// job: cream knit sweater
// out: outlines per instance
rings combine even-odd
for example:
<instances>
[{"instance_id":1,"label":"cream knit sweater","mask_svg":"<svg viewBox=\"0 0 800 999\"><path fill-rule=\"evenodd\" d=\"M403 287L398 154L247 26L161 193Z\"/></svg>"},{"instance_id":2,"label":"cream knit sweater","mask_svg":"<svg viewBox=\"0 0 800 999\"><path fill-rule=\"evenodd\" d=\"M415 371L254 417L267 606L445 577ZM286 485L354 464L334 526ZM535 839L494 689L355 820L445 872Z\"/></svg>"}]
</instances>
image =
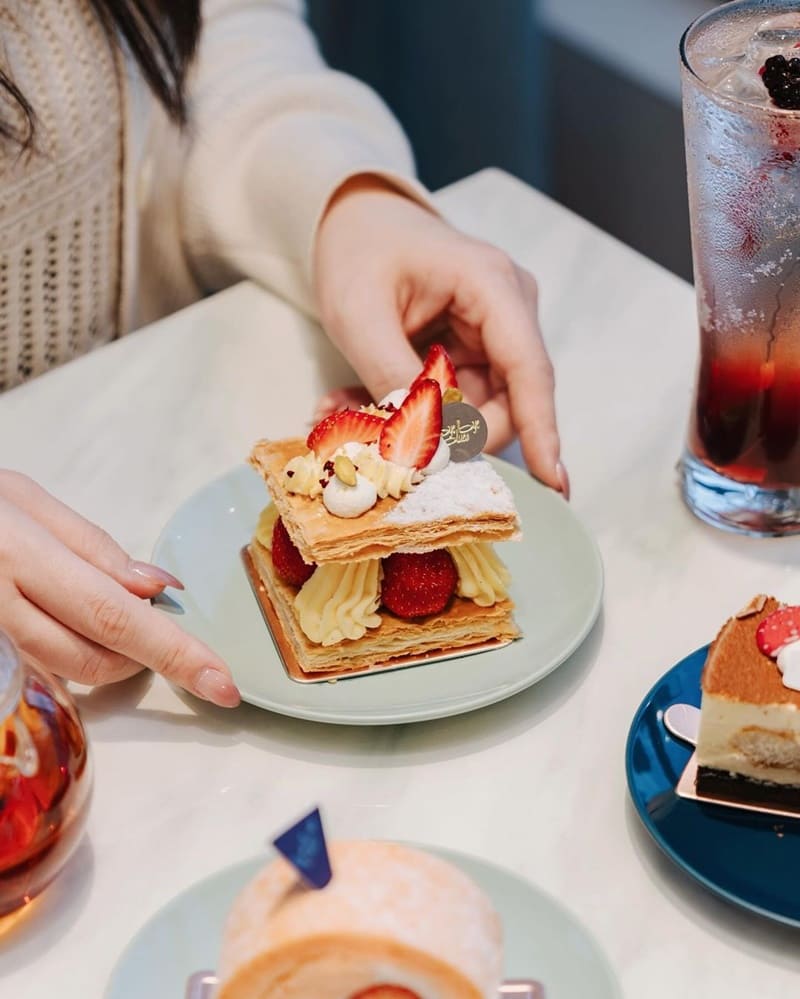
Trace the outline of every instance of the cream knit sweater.
<instances>
[{"instance_id":1,"label":"cream knit sweater","mask_svg":"<svg viewBox=\"0 0 800 999\"><path fill-rule=\"evenodd\" d=\"M87 0L0 0L0 62L33 105L38 119L37 148L30 156L0 145L0 391L241 278L252 277L312 313L310 258L316 225L332 193L347 178L362 171L381 174L412 196L426 202L425 192L412 179L412 156L401 130L376 95L360 83L326 68L302 19L301 0L204 0L202 42L189 84L191 124L183 133L172 125L150 93L133 62L107 40Z\"/></svg>"}]
</instances>

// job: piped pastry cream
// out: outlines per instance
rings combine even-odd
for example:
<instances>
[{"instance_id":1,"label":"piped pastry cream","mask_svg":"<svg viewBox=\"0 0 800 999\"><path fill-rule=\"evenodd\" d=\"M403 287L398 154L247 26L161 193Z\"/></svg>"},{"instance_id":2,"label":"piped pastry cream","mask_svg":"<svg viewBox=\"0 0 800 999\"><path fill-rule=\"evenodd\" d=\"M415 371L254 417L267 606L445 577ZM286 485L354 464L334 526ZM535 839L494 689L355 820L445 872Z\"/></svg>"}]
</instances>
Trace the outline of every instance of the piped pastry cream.
<instances>
[{"instance_id":1,"label":"piped pastry cream","mask_svg":"<svg viewBox=\"0 0 800 999\"><path fill-rule=\"evenodd\" d=\"M321 891L303 887L291 865L281 857L267 866L235 900L225 925L220 957L218 999L365 999L382 988L408 999L495 999L502 977L502 927L491 901L463 872L447 862L422 851L391 843L355 841L329 844L332 878Z\"/></svg>"},{"instance_id":2,"label":"piped pastry cream","mask_svg":"<svg viewBox=\"0 0 800 999\"><path fill-rule=\"evenodd\" d=\"M490 544L479 542L475 542L453 547L448 549L455 563L458 575L457 595L472 600L479 606L487 607L507 598L510 575Z\"/></svg>"},{"instance_id":3,"label":"piped pastry cream","mask_svg":"<svg viewBox=\"0 0 800 999\"><path fill-rule=\"evenodd\" d=\"M375 487L378 497L382 499L389 497L400 499L404 493L410 492L421 479L421 473L415 469L396 464L381 457L375 445L360 446L353 458L354 463L359 473L368 479Z\"/></svg>"},{"instance_id":4,"label":"piped pastry cream","mask_svg":"<svg viewBox=\"0 0 800 999\"><path fill-rule=\"evenodd\" d=\"M354 641L362 637L368 628L378 628L382 620L376 612L380 602L381 563L378 558L343 564L334 563L319 566L298 592L294 604L302 632L312 642L326 647L347 640Z\"/></svg>"},{"instance_id":5,"label":"piped pastry cream","mask_svg":"<svg viewBox=\"0 0 800 999\"><path fill-rule=\"evenodd\" d=\"M271 550L272 544L272 537L275 524L278 518L278 513L277 509L273 503L269 503L262 511L259 517L254 536L255 540L266 549Z\"/></svg>"},{"instance_id":6,"label":"piped pastry cream","mask_svg":"<svg viewBox=\"0 0 800 999\"><path fill-rule=\"evenodd\" d=\"M281 479L283 487L287 492L312 498L322 495L323 483L323 464L312 451L305 454L298 454L289 459L281 473Z\"/></svg>"},{"instance_id":7,"label":"piped pastry cream","mask_svg":"<svg viewBox=\"0 0 800 999\"><path fill-rule=\"evenodd\" d=\"M509 595L510 577L491 544L520 537L519 520L511 491L492 465L480 455L453 461L443 431L443 396L457 401L462 411L466 407L455 385L455 370L441 347L434 345L417 380L387 405L333 413L314 427L306 440L261 441L253 448L249 461L264 477L277 513L270 540L263 520L249 548L249 557L302 672L356 671L390 665L409 657L506 642L519 636Z\"/></svg>"}]
</instances>

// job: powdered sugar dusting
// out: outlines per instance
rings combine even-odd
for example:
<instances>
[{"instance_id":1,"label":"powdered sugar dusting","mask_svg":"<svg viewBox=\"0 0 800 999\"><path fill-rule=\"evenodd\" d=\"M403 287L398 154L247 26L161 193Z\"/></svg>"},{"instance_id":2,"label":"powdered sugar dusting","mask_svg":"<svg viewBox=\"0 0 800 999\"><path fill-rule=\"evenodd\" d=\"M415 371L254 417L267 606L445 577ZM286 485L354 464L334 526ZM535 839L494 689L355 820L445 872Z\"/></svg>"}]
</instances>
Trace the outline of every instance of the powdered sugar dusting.
<instances>
[{"instance_id":1,"label":"powdered sugar dusting","mask_svg":"<svg viewBox=\"0 0 800 999\"><path fill-rule=\"evenodd\" d=\"M432 521L444 517L469 517L483 513L512 514L516 512L512 493L504 481L484 458L478 457L466 462L451 462L441 471L427 477L400 501L385 518L386 523L407 524Z\"/></svg>"}]
</instances>

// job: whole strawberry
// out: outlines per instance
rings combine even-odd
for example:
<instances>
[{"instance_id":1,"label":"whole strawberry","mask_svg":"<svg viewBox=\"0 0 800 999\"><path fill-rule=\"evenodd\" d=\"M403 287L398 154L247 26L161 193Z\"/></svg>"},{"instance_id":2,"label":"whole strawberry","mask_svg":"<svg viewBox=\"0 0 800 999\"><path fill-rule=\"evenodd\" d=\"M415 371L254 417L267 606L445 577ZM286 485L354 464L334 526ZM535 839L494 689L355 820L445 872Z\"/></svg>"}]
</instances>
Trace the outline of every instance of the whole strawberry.
<instances>
[{"instance_id":1,"label":"whole strawberry","mask_svg":"<svg viewBox=\"0 0 800 999\"><path fill-rule=\"evenodd\" d=\"M457 571L451 555L444 548L430 552L418 554L404 553L394 553L383 560L383 576L381 596L382 603L389 611L402 618L414 618L439 613L446 607L457 586Z\"/></svg>"},{"instance_id":2,"label":"whole strawberry","mask_svg":"<svg viewBox=\"0 0 800 999\"><path fill-rule=\"evenodd\" d=\"M277 575L285 582L293 586L300 587L309 579L316 569L316 565L306 563L290 538L282 521L279 517L273 527L271 552L273 564Z\"/></svg>"}]
</instances>

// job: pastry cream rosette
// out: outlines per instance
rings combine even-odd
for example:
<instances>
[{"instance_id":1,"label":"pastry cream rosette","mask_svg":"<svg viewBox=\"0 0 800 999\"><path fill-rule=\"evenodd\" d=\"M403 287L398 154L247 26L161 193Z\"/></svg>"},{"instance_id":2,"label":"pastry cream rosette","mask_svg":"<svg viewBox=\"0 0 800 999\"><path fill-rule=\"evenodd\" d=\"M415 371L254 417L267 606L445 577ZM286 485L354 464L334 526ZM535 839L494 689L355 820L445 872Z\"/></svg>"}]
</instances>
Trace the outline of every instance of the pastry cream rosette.
<instances>
[{"instance_id":1,"label":"pastry cream rosette","mask_svg":"<svg viewBox=\"0 0 800 999\"><path fill-rule=\"evenodd\" d=\"M346 640L356 640L362 637L368 628L377 628L382 621L376 611L380 603L380 559L372 559L353 563L332 563L318 567L296 595L295 608L303 633L313 642L326 647Z\"/></svg>"},{"instance_id":2,"label":"pastry cream rosette","mask_svg":"<svg viewBox=\"0 0 800 999\"><path fill-rule=\"evenodd\" d=\"M323 890L303 888L293 868L282 858L271 863L236 899L227 921L221 949L219 999L354 999L381 987L407 991L409 999L495 999L502 975L502 936L500 920L488 898L463 872L435 856L395 844L364 841L332 843L329 848L333 877Z\"/></svg>"},{"instance_id":3,"label":"pastry cream rosette","mask_svg":"<svg viewBox=\"0 0 800 999\"><path fill-rule=\"evenodd\" d=\"M475 542L447 548L455 562L458 575L457 595L472 600L480 607L488 607L507 598L510 575L490 544L483 542Z\"/></svg>"},{"instance_id":4,"label":"pastry cream rosette","mask_svg":"<svg viewBox=\"0 0 800 999\"><path fill-rule=\"evenodd\" d=\"M403 494L412 490L417 482L421 481L422 477L417 470L396 464L381 457L374 446L369 446L361 449L353 456L353 460L360 474L371 481L375 487L379 498L391 497L399 500Z\"/></svg>"},{"instance_id":5,"label":"pastry cream rosette","mask_svg":"<svg viewBox=\"0 0 800 999\"><path fill-rule=\"evenodd\" d=\"M307 454L295 456L287 463L283 471L284 486L288 492L313 498L322 495L323 464L312 451Z\"/></svg>"},{"instance_id":6,"label":"pastry cream rosette","mask_svg":"<svg viewBox=\"0 0 800 999\"><path fill-rule=\"evenodd\" d=\"M275 523L278 518L278 511L274 504L270 503L261 512L254 535L255 539L263 546L269 550L271 547L272 535Z\"/></svg>"}]
</instances>

